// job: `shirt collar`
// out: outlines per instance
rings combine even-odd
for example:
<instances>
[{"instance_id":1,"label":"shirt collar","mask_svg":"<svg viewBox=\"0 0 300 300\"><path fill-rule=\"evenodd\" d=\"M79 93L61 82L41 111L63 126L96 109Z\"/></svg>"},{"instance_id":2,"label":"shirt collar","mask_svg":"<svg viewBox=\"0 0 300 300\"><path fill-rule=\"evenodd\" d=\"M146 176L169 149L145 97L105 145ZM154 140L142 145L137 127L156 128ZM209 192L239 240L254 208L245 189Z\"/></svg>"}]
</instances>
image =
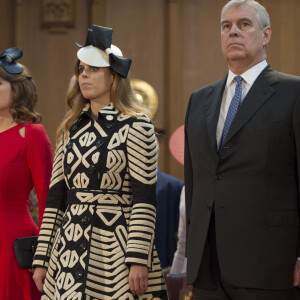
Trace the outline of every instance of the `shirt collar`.
<instances>
[{"instance_id":1,"label":"shirt collar","mask_svg":"<svg viewBox=\"0 0 300 300\"><path fill-rule=\"evenodd\" d=\"M265 61L264 59L263 61L257 64L239 76L243 77L243 80L251 86L252 86L255 81L260 74L267 65L266 59ZM227 89L231 84L234 79L234 77L238 75L234 74L231 70L229 70L227 80L226 85Z\"/></svg>"}]
</instances>

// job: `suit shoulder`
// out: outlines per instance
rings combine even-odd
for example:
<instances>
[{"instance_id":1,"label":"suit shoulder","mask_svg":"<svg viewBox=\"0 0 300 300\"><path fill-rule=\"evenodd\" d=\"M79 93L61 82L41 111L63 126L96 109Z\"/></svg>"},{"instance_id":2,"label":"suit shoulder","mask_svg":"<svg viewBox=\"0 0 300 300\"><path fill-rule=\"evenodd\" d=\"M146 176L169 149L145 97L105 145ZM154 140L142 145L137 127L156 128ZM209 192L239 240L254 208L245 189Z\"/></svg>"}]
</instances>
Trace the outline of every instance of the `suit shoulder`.
<instances>
[{"instance_id":1,"label":"suit shoulder","mask_svg":"<svg viewBox=\"0 0 300 300\"><path fill-rule=\"evenodd\" d=\"M292 75L293 74L288 74L280 72L278 72L278 75L279 81L294 83L295 83L299 84L300 82L300 76Z\"/></svg>"}]
</instances>

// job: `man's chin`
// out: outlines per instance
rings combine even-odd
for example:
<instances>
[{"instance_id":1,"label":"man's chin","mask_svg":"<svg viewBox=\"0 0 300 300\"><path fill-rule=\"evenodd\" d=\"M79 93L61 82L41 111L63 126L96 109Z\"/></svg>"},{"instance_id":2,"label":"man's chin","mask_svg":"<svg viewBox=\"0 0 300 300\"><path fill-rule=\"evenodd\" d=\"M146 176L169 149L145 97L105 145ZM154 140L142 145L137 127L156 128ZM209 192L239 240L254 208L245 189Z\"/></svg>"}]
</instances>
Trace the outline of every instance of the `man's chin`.
<instances>
[{"instance_id":1,"label":"man's chin","mask_svg":"<svg viewBox=\"0 0 300 300\"><path fill-rule=\"evenodd\" d=\"M245 59L245 54L243 52L239 51L235 51L234 53L227 54L226 57L227 61L237 61Z\"/></svg>"}]
</instances>

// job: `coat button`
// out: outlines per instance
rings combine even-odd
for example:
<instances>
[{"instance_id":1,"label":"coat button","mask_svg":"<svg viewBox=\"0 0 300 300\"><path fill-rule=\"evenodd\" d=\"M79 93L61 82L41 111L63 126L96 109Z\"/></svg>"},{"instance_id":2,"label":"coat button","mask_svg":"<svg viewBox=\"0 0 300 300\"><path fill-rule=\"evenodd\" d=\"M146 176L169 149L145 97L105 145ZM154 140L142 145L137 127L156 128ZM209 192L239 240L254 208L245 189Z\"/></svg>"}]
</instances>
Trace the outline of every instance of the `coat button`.
<instances>
[{"instance_id":1,"label":"coat button","mask_svg":"<svg viewBox=\"0 0 300 300\"><path fill-rule=\"evenodd\" d=\"M109 129L111 129L113 126L113 124L111 123L107 124L106 123L106 128Z\"/></svg>"},{"instance_id":2,"label":"coat button","mask_svg":"<svg viewBox=\"0 0 300 300\"><path fill-rule=\"evenodd\" d=\"M85 216L83 218L82 216L81 223L82 223L86 225L90 223L91 219L89 217Z\"/></svg>"},{"instance_id":3,"label":"coat button","mask_svg":"<svg viewBox=\"0 0 300 300\"><path fill-rule=\"evenodd\" d=\"M71 173L71 167L67 165L65 168L65 174L67 174L67 175Z\"/></svg>"},{"instance_id":4,"label":"coat button","mask_svg":"<svg viewBox=\"0 0 300 300\"><path fill-rule=\"evenodd\" d=\"M79 269L75 272L75 275L76 279L80 279L83 275L83 271Z\"/></svg>"},{"instance_id":5,"label":"coat button","mask_svg":"<svg viewBox=\"0 0 300 300\"><path fill-rule=\"evenodd\" d=\"M98 140L96 143L96 147L99 148L103 146L104 142L102 140Z\"/></svg>"},{"instance_id":6,"label":"coat button","mask_svg":"<svg viewBox=\"0 0 300 300\"><path fill-rule=\"evenodd\" d=\"M86 250L87 248L86 244L85 243L81 243L79 246L80 251L82 252Z\"/></svg>"},{"instance_id":7,"label":"coat button","mask_svg":"<svg viewBox=\"0 0 300 300\"><path fill-rule=\"evenodd\" d=\"M111 115L107 115L106 118L106 120L111 121L113 120L113 116Z\"/></svg>"},{"instance_id":8,"label":"coat button","mask_svg":"<svg viewBox=\"0 0 300 300\"><path fill-rule=\"evenodd\" d=\"M74 124L73 126L72 124L71 131L73 131L77 130L78 127L77 124Z\"/></svg>"},{"instance_id":9,"label":"coat button","mask_svg":"<svg viewBox=\"0 0 300 300\"><path fill-rule=\"evenodd\" d=\"M69 220L68 216L65 216L62 221L62 224L65 225Z\"/></svg>"},{"instance_id":10,"label":"coat button","mask_svg":"<svg viewBox=\"0 0 300 300\"><path fill-rule=\"evenodd\" d=\"M69 150L73 147L73 143L71 142L70 142L66 145L66 149Z\"/></svg>"},{"instance_id":11,"label":"coat button","mask_svg":"<svg viewBox=\"0 0 300 300\"><path fill-rule=\"evenodd\" d=\"M95 165L91 165L89 168L89 173L93 174L96 173L97 169L97 168Z\"/></svg>"},{"instance_id":12,"label":"coat button","mask_svg":"<svg viewBox=\"0 0 300 300\"><path fill-rule=\"evenodd\" d=\"M217 179L218 181L222 179L223 177L221 175L217 175L216 177L216 181Z\"/></svg>"}]
</instances>

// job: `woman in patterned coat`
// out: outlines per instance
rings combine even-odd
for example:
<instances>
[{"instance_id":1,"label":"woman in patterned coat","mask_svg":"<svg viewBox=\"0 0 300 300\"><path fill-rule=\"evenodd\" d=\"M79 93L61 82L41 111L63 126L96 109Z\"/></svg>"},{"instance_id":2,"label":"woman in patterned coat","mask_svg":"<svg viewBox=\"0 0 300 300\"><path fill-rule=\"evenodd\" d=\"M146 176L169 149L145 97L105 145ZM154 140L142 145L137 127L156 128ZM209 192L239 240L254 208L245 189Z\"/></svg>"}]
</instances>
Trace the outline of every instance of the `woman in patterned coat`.
<instances>
[{"instance_id":1,"label":"woman in patterned coat","mask_svg":"<svg viewBox=\"0 0 300 300\"><path fill-rule=\"evenodd\" d=\"M153 126L134 97L127 75L132 61L122 56L120 49L111 44L112 29L93 25L93 30L88 30L86 43L77 53L78 60L75 70L76 80L67 97L69 109L64 120L58 129L58 140L50 188L33 265L35 269L33 277L38 288L43 291L42 299L83 299L167 299L166 290L157 253L153 245L156 214L155 210L156 202L155 189L157 161L157 146Z\"/></svg>"}]
</instances>

